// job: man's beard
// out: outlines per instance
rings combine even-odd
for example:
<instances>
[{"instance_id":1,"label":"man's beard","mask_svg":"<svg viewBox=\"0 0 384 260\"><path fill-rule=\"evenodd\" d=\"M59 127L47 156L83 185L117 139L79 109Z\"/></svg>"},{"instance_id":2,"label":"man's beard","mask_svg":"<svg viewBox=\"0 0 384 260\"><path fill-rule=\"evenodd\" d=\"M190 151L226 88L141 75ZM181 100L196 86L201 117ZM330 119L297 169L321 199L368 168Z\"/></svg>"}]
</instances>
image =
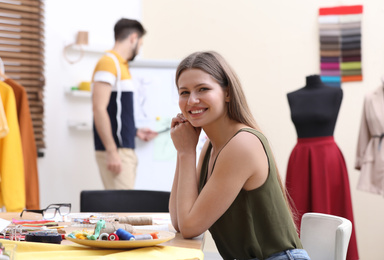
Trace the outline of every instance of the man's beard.
<instances>
[{"instance_id":1,"label":"man's beard","mask_svg":"<svg viewBox=\"0 0 384 260\"><path fill-rule=\"evenodd\" d=\"M138 53L138 43L136 43L136 45L132 50L132 55L128 60L128 62L133 61L136 56Z\"/></svg>"}]
</instances>

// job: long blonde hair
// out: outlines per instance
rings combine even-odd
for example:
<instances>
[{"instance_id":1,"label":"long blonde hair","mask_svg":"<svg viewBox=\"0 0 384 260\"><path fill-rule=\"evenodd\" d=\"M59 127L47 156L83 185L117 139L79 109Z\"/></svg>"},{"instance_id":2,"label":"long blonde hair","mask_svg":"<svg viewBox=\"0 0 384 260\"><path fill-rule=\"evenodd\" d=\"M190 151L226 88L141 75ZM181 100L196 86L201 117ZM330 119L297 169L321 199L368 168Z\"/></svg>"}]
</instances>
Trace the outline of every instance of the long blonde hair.
<instances>
[{"instance_id":1,"label":"long blonde hair","mask_svg":"<svg viewBox=\"0 0 384 260\"><path fill-rule=\"evenodd\" d=\"M204 52L196 52L191 54L181 61L176 71L176 75L175 79L177 87L178 85L178 80L183 71L190 69L199 69L205 72L211 76L217 81L224 91L228 91L230 101L227 106L227 114L229 118L233 120L251 127L260 132L262 131L258 126L250 110L247 102L240 82L235 72L222 56L216 52L212 51L208 51ZM291 207L290 198L282 183L280 175L277 166L276 167L278 181L293 220L296 220ZM273 160L275 161L273 153L272 154Z\"/></svg>"}]
</instances>

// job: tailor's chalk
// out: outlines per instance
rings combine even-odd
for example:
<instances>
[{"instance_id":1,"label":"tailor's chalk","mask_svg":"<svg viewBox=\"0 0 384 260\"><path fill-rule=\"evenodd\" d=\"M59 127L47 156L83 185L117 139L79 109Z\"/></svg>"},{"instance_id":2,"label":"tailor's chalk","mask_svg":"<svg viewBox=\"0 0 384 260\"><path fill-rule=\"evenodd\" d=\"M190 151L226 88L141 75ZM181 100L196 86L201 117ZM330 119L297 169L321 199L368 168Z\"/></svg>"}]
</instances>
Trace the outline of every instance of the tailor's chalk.
<instances>
[{"instance_id":1,"label":"tailor's chalk","mask_svg":"<svg viewBox=\"0 0 384 260\"><path fill-rule=\"evenodd\" d=\"M117 234L113 233L111 233L110 235L109 233L108 240L111 241L115 241L119 240L119 236Z\"/></svg>"},{"instance_id":2,"label":"tailor's chalk","mask_svg":"<svg viewBox=\"0 0 384 260\"><path fill-rule=\"evenodd\" d=\"M130 233L127 231L123 229L120 228L116 230L116 234L119 236L120 240L135 240L135 236L134 236Z\"/></svg>"},{"instance_id":3,"label":"tailor's chalk","mask_svg":"<svg viewBox=\"0 0 384 260\"><path fill-rule=\"evenodd\" d=\"M102 233L99 237L98 239L101 240L108 240L108 238L109 234L107 233Z\"/></svg>"},{"instance_id":4,"label":"tailor's chalk","mask_svg":"<svg viewBox=\"0 0 384 260\"><path fill-rule=\"evenodd\" d=\"M142 235L137 235L133 236L135 237L135 240L151 240L153 239L151 235L149 234L140 234Z\"/></svg>"}]
</instances>

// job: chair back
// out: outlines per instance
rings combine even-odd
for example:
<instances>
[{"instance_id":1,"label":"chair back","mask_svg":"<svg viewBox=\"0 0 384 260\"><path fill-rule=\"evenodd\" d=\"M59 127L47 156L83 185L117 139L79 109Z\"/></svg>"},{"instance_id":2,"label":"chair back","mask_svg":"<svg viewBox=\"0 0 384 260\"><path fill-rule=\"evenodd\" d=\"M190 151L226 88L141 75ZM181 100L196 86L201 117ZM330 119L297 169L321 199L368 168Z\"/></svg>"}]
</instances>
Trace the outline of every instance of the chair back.
<instances>
[{"instance_id":1,"label":"chair back","mask_svg":"<svg viewBox=\"0 0 384 260\"><path fill-rule=\"evenodd\" d=\"M140 190L83 190L80 195L80 212L169 212L168 205L170 196L170 192L166 191Z\"/></svg>"},{"instance_id":2,"label":"chair back","mask_svg":"<svg viewBox=\"0 0 384 260\"><path fill-rule=\"evenodd\" d=\"M352 231L352 223L347 219L332 215L317 213L305 213L302 218L301 225L300 238L303 246L310 256L311 260L345 260Z\"/></svg>"}]
</instances>

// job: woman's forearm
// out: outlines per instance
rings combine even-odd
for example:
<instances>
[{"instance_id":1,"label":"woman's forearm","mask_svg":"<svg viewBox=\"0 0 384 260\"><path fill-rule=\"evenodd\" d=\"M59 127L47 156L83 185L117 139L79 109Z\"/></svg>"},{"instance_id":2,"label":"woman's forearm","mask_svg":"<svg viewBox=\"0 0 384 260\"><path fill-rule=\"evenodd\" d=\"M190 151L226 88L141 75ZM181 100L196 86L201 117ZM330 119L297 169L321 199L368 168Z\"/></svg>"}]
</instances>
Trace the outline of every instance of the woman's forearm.
<instances>
[{"instance_id":1,"label":"woman's forearm","mask_svg":"<svg viewBox=\"0 0 384 260\"><path fill-rule=\"evenodd\" d=\"M184 153L182 154L178 154L178 173L177 196L176 206L177 208L177 218L179 230L183 233L189 233L190 228L193 228L193 224L192 222L193 218L190 213L197 199L198 195L198 185L196 177L196 154Z\"/></svg>"},{"instance_id":2,"label":"woman's forearm","mask_svg":"<svg viewBox=\"0 0 384 260\"><path fill-rule=\"evenodd\" d=\"M171 192L170 196L169 205L169 210L172 224L176 231L180 231L179 228L178 224L177 211L177 192L179 175L178 171L179 171L179 161L177 158L176 166L173 183Z\"/></svg>"}]
</instances>

